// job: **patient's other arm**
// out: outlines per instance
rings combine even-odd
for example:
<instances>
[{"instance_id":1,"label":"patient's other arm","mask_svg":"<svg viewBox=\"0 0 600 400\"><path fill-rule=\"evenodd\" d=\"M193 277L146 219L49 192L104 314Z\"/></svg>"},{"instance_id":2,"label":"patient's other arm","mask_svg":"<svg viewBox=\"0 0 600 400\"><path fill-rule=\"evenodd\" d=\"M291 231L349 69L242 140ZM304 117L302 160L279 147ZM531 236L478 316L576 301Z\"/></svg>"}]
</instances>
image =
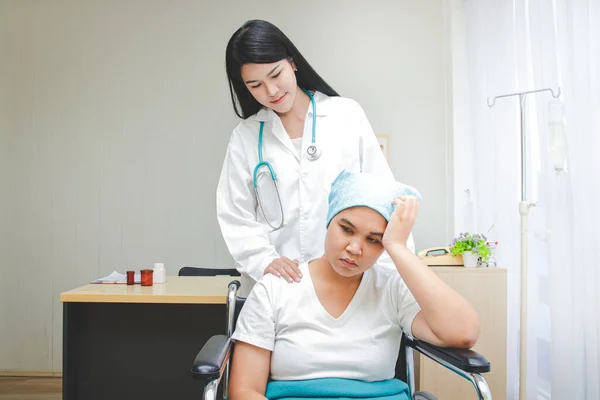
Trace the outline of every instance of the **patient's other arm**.
<instances>
[{"instance_id":1,"label":"patient's other arm","mask_svg":"<svg viewBox=\"0 0 600 400\"><path fill-rule=\"evenodd\" d=\"M252 400L257 399L266 400L265 393L270 370L271 351L245 343L237 340L234 350L229 385L229 398L232 400Z\"/></svg>"}]
</instances>

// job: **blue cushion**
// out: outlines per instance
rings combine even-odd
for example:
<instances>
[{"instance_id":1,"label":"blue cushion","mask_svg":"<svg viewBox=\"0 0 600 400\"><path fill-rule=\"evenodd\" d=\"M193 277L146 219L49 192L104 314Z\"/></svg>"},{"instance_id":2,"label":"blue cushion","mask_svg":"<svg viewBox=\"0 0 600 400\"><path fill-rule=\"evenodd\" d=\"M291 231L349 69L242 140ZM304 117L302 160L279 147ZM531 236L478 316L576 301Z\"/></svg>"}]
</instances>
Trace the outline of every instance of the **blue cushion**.
<instances>
[{"instance_id":1,"label":"blue cushion","mask_svg":"<svg viewBox=\"0 0 600 400\"><path fill-rule=\"evenodd\" d=\"M370 382L365 382L356 380L333 378L325 378L321 379L292 381L272 381L268 383L265 396L270 400L331 399L360 399L383 400L409 400L409 392L407 384L397 379L392 379L384 381Z\"/></svg>"}]
</instances>

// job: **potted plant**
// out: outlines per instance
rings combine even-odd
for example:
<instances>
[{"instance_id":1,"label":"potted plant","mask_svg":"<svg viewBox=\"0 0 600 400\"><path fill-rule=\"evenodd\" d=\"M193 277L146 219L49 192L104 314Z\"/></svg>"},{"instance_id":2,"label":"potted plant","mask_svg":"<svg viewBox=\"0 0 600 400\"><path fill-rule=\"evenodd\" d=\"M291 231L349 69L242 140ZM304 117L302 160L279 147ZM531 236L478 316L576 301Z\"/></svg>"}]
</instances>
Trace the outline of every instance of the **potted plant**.
<instances>
[{"instance_id":1,"label":"potted plant","mask_svg":"<svg viewBox=\"0 0 600 400\"><path fill-rule=\"evenodd\" d=\"M480 234L471 234L467 232L458 234L460 235L454 238L450 247L451 254L454 256L462 255L463 259L463 263L465 267L475 267L479 258L483 261L487 261L491 254L490 248L488 247L486 235Z\"/></svg>"}]
</instances>

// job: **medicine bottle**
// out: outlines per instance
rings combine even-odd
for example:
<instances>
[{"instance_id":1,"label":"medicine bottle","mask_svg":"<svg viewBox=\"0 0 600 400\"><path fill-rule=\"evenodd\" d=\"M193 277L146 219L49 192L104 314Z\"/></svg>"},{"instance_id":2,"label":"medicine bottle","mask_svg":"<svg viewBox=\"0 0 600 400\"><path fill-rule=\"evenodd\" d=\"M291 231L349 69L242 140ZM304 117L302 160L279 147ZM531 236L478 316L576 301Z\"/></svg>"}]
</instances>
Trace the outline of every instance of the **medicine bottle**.
<instances>
[{"instance_id":1,"label":"medicine bottle","mask_svg":"<svg viewBox=\"0 0 600 400\"><path fill-rule=\"evenodd\" d=\"M164 263L154 263L154 283L158 284L163 283L165 283L166 279L166 273L164 265Z\"/></svg>"}]
</instances>

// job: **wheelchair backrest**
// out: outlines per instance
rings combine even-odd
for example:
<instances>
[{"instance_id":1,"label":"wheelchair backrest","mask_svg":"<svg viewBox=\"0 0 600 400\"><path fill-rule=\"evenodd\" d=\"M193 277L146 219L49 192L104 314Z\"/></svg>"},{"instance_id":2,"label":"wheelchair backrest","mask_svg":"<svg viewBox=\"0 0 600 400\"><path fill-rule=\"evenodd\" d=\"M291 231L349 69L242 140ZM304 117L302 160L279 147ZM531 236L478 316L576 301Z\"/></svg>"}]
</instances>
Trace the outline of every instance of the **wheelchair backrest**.
<instances>
[{"instance_id":1,"label":"wheelchair backrest","mask_svg":"<svg viewBox=\"0 0 600 400\"><path fill-rule=\"evenodd\" d=\"M233 330L235 330L237 320L246 300L246 298L242 297L236 297L235 304L234 313L233 326Z\"/></svg>"},{"instance_id":2,"label":"wheelchair backrest","mask_svg":"<svg viewBox=\"0 0 600 400\"><path fill-rule=\"evenodd\" d=\"M226 269L208 268L198 267L184 266L178 271L178 276L218 276L222 275L231 276L241 276L239 272L235 269Z\"/></svg>"}]
</instances>

